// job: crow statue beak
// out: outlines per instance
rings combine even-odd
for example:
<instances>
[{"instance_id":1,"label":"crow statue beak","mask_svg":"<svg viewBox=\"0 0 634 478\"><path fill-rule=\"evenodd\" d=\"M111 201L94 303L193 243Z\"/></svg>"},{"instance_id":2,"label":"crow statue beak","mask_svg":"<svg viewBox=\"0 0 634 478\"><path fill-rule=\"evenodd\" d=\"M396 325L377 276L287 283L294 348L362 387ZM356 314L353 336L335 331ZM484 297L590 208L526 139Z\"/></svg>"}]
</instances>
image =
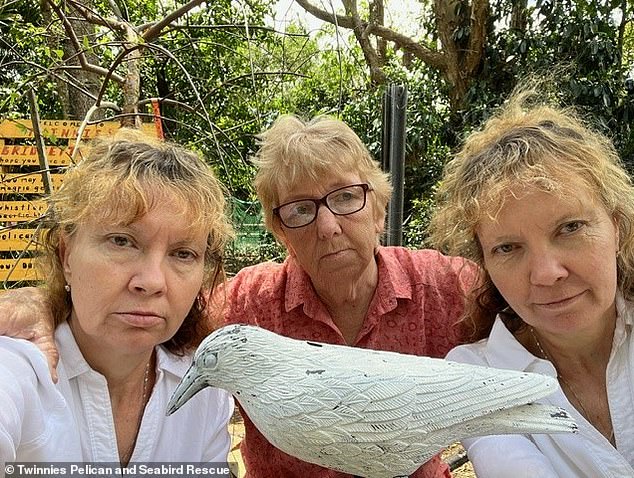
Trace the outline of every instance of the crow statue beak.
<instances>
[{"instance_id":1,"label":"crow statue beak","mask_svg":"<svg viewBox=\"0 0 634 478\"><path fill-rule=\"evenodd\" d=\"M168 404L166 415L168 416L174 413L180 408L191 398L197 393L208 386L204 379L204 375L200 374L195 363L190 366L185 375L173 393Z\"/></svg>"}]
</instances>

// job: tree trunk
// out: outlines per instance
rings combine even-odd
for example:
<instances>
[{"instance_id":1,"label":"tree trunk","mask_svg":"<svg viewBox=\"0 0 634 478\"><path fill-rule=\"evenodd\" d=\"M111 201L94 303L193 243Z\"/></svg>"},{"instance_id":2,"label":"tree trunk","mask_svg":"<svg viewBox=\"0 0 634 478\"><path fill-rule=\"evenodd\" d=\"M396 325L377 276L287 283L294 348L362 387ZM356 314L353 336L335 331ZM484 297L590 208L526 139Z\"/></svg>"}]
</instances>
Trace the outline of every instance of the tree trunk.
<instances>
[{"instance_id":1,"label":"tree trunk","mask_svg":"<svg viewBox=\"0 0 634 478\"><path fill-rule=\"evenodd\" d=\"M122 112L124 116L121 121L123 126L139 128L141 125L141 120L138 114L138 104L140 97L140 75L141 49L133 47L139 42L139 38L134 30L128 27L126 34L127 44L133 48L128 52L124 61L127 70L124 83L122 86L123 100Z\"/></svg>"},{"instance_id":2,"label":"tree trunk","mask_svg":"<svg viewBox=\"0 0 634 478\"><path fill-rule=\"evenodd\" d=\"M526 31L528 19L527 16L527 10L528 0L513 0L513 3L511 16L511 20L510 24L511 28L522 32Z\"/></svg>"},{"instance_id":3,"label":"tree trunk","mask_svg":"<svg viewBox=\"0 0 634 478\"><path fill-rule=\"evenodd\" d=\"M64 119L83 120L89 109L93 106L100 87L100 77L93 73L78 69L64 71L62 77L56 77L57 90L63 113ZM80 66L76 51L69 39L64 36L49 36L49 46L53 49L61 49L63 53L63 62L67 65ZM82 43L84 38L88 38L88 44L93 44L92 39L95 35L95 26L78 18L77 13L71 5L67 12L69 21ZM53 20L54 16L47 2L43 0L41 4L44 21L50 24ZM98 59L94 52L88 50L83 53L91 62L98 63ZM103 117L103 111L96 111L90 119L99 119ZM93 7L94 0L84 0L84 5L89 8ZM73 85L82 86L79 89Z\"/></svg>"}]
</instances>

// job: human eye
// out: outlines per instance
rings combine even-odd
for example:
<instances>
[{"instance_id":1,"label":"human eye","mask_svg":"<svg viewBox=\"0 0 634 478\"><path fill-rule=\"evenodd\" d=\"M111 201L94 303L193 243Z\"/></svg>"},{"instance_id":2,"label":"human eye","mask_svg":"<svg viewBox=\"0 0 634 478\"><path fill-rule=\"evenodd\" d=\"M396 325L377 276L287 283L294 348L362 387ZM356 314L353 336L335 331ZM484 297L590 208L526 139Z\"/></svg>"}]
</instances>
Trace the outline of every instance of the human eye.
<instances>
[{"instance_id":1,"label":"human eye","mask_svg":"<svg viewBox=\"0 0 634 478\"><path fill-rule=\"evenodd\" d=\"M353 188L347 188L336 191L331 195L329 199L333 202L338 203L343 203L343 204L355 201L359 199L359 193Z\"/></svg>"},{"instance_id":2,"label":"human eye","mask_svg":"<svg viewBox=\"0 0 634 478\"><path fill-rule=\"evenodd\" d=\"M585 224L583 221L579 220L574 220L564 223L559 229L562 234L567 235L572 234L583 228Z\"/></svg>"},{"instance_id":3,"label":"human eye","mask_svg":"<svg viewBox=\"0 0 634 478\"><path fill-rule=\"evenodd\" d=\"M131 247L134 245L132 239L126 235L120 234L112 234L107 237L109 243L115 246L123 248L126 247Z\"/></svg>"},{"instance_id":4,"label":"human eye","mask_svg":"<svg viewBox=\"0 0 634 478\"><path fill-rule=\"evenodd\" d=\"M492 255L501 256L508 255L512 253L512 252L516 250L516 246L512 244L508 243L503 243L505 244L500 244L493 247L491 250Z\"/></svg>"},{"instance_id":5,"label":"human eye","mask_svg":"<svg viewBox=\"0 0 634 478\"><path fill-rule=\"evenodd\" d=\"M179 260L187 262L192 262L198 259L201 256L197 252L190 249L182 248L184 249L179 249L175 251L173 255Z\"/></svg>"},{"instance_id":6,"label":"human eye","mask_svg":"<svg viewBox=\"0 0 634 478\"><path fill-rule=\"evenodd\" d=\"M296 202L290 203L284 206L282 210L285 217L290 219L295 218L312 215L314 208L314 204L310 201L298 201Z\"/></svg>"},{"instance_id":7,"label":"human eye","mask_svg":"<svg viewBox=\"0 0 634 478\"><path fill-rule=\"evenodd\" d=\"M312 203L302 202L298 203L295 203L292 208L292 214L297 215L301 215L310 214L312 207Z\"/></svg>"}]
</instances>

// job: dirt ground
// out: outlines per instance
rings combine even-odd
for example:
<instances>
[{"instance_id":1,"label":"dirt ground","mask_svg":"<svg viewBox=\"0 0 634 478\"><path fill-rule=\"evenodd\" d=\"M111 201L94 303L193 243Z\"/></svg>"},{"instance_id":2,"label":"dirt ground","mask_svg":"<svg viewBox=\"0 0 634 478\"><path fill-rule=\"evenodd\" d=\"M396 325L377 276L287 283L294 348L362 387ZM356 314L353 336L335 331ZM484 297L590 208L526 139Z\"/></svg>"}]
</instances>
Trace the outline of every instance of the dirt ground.
<instances>
[{"instance_id":1,"label":"dirt ground","mask_svg":"<svg viewBox=\"0 0 634 478\"><path fill-rule=\"evenodd\" d=\"M237 411L236 412L230 423L230 432L232 439L232 444L230 458L233 474L239 478L243 478L245 474L245 468L239 450L239 444L244 435L244 428L242 420ZM455 478L475 478L475 474L469 462L452 472ZM460 452L462 449L458 443L450 447L444 455L452 455Z\"/></svg>"},{"instance_id":2,"label":"dirt ground","mask_svg":"<svg viewBox=\"0 0 634 478\"><path fill-rule=\"evenodd\" d=\"M468 462L451 472L455 478L475 478L476 476L471 465L472 464ZM464 452L464 450L461 445L457 443L451 446L443 453L443 457L451 456L457 454Z\"/></svg>"}]
</instances>

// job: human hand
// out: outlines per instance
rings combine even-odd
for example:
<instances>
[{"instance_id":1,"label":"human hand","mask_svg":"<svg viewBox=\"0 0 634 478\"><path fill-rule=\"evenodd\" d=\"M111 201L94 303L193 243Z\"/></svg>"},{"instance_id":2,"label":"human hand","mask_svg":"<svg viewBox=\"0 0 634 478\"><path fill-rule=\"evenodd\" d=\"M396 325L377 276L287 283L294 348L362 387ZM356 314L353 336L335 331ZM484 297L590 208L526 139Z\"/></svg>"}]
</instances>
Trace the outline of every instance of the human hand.
<instances>
[{"instance_id":1,"label":"human hand","mask_svg":"<svg viewBox=\"0 0 634 478\"><path fill-rule=\"evenodd\" d=\"M58 351L54 339L54 333L53 320L48 302L44 293L41 289L34 287L23 287L25 288L14 289L0 293L0 335L29 340L37 346L44 354L47 360L52 378L55 383L58 379L56 368L59 358Z\"/></svg>"}]
</instances>

